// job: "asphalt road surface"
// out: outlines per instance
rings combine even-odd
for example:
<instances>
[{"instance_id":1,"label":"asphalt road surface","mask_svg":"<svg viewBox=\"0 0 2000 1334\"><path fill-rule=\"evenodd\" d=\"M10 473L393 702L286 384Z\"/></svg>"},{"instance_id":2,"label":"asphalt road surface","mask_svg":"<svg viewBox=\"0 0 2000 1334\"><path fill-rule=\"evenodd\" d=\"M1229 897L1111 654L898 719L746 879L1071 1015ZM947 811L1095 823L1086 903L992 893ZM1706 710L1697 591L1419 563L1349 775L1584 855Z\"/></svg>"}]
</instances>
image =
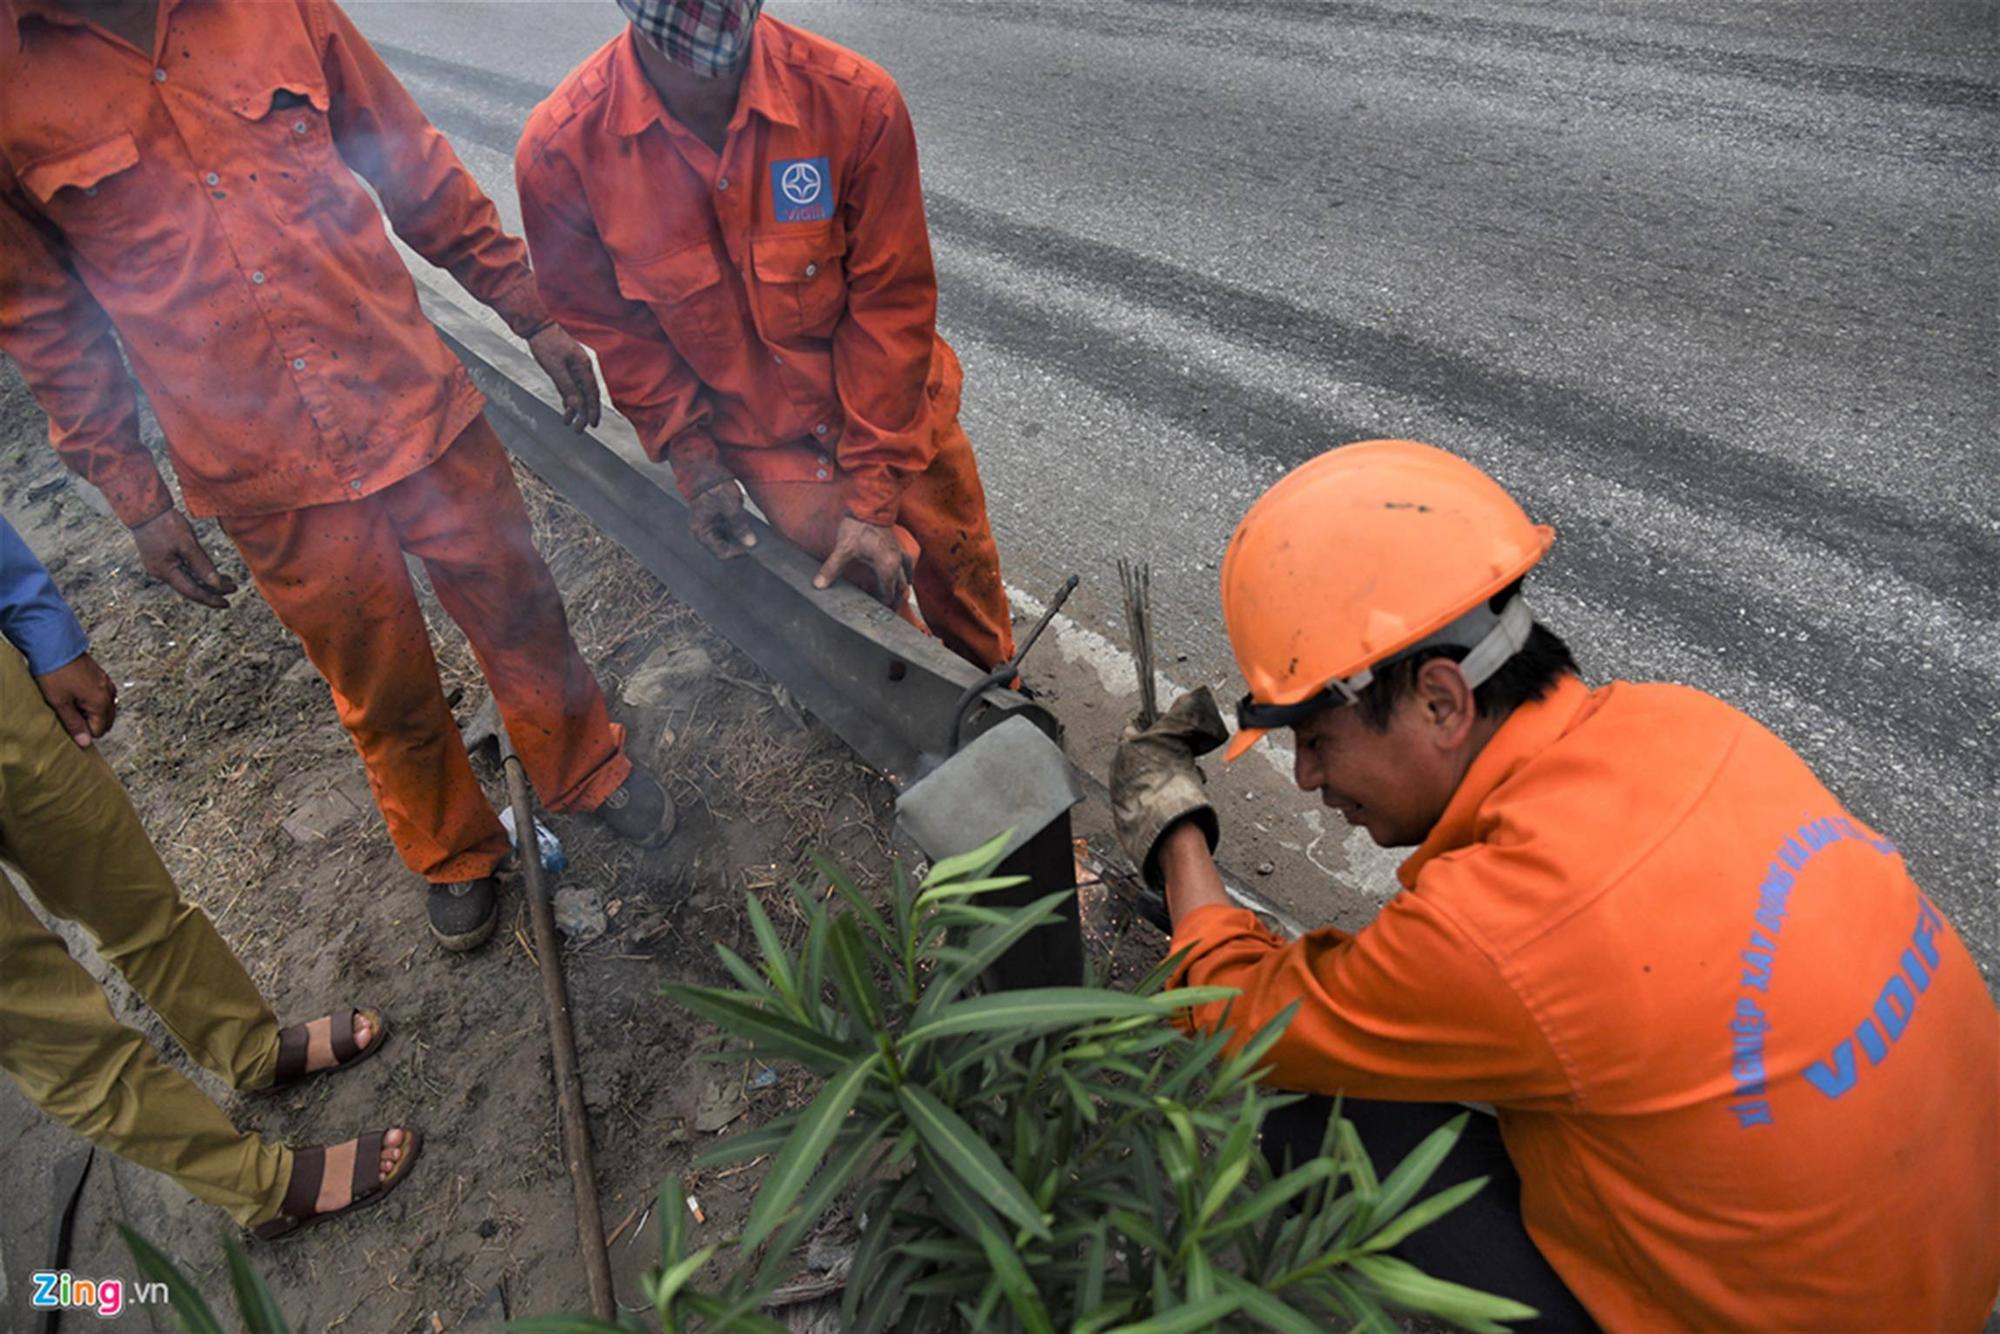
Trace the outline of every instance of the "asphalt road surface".
<instances>
[{"instance_id":1,"label":"asphalt road surface","mask_svg":"<svg viewBox=\"0 0 2000 1334\"><path fill-rule=\"evenodd\" d=\"M1251 499L1281 472L1333 444L1377 435L1422 438L1465 452L1561 534L1531 593L1539 613L1572 641L1591 678L1684 680L1748 709L1796 746L1858 815L1891 835L1993 974L2000 940L2000 328L2000 28L1992 3L1402 0L775 0L768 11L858 49L896 75L916 120L942 286L941 324L968 366L965 420L978 449L1010 584L1036 594L1076 568L1093 580L1071 605L1084 623L1117 635L1116 556L1153 563L1156 619L1180 683L1235 682L1214 593L1221 544ZM611 0L554 4L356 3L355 17L515 222L510 154L529 107L623 23Z\"/></svg>"}]
</instances>

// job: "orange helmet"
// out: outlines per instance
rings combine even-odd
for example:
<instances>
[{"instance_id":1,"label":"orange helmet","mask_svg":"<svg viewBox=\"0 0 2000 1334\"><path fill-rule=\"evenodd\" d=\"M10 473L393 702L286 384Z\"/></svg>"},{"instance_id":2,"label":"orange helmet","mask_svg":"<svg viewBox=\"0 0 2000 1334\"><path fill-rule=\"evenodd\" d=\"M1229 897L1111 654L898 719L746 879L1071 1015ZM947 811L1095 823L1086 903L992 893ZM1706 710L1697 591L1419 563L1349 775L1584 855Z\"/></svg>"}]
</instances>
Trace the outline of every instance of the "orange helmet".
<instances>
[{"instance_id":1,"label":"orange helmet","mask_svg":"<svg viewBox=\"0 0 2000 1334\"><path fill-rule=\"evenodd\" d=\"M1381 664L1406 652L1439 644L1470 649L1460 668L1475 687L1522 647L1533 621L1519 598L1496 614L1487 603L1537 563L1553 543L1554 529L1534 523L1500 486L1471 463L1427 444L1373 439L1329 451L1290 472L1254 503L1233 534L1221 571L1222 606L1228 635L1249 691L1238 708L1239 730L1225 753L1232 760L1247 752L1270 728L1293 725L1326 707L1353 703Z\"/></svg>"}]
</instances>

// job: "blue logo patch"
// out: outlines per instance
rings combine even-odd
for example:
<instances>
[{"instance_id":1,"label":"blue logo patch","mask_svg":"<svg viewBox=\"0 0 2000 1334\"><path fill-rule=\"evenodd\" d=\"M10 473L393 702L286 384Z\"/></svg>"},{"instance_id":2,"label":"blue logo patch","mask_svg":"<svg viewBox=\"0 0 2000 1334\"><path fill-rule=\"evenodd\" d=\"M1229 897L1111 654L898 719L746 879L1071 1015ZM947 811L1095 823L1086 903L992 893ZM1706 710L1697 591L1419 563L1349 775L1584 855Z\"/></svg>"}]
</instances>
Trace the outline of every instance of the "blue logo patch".
<instances>
[{"instance_id":1,"label":"blue logo patch","mask_svg":"<svg viewBox=\"0 0 2000 1334\"><path fill-rule=\"evenodd\" d=\"M834 202L827 156L783 160L772 163L772 194L775 219L779 222L799 222L823 220L832 218Z\"/></svg>"}]
</instances>

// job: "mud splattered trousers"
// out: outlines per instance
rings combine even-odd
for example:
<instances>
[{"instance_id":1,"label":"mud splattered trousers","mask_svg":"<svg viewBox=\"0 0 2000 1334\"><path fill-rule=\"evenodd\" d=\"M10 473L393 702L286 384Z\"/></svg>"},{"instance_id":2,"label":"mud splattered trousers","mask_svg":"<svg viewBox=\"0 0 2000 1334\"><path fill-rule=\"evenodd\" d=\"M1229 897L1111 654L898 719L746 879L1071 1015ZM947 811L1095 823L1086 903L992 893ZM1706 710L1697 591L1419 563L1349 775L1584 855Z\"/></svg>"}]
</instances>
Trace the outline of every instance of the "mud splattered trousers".
<instances>
[{"instance_id":1,"label":"mud splattered trousers","mask_svg":"<svg viewBox=\"0 0 2000 1334\"><path fill-rule=\"evenodd\" d=\"M508 838L475 777L442 690L424 617L405 564L405 552L423 561L442 606L465 632L542 804L557 812L595 809L619 787L630 772L621 728L610 722L599 684L574 645L556 585L532 542L529 520L504 447L482 415L428 467L362 500L266 515L221 517L220 524L242 554L261 593L329 684L338 712L365 764L370 787L398 852L412 870L435 884L474 879L491 873L509 850Z\"/></svg>"},{"instance_id":2,"label":"mud splattered trousers","mask_svg":"<svg viewBox=\"0 0 2000 1334\"><path fill-rule=\"evenodd\" d=\"M904 607L904 617L927 628L955 653L982 668L996 666L1014 656L1011 617L981 482L970 442L955 416L940 414L931 466L908 482L900 498L895 528L898 540L915 562L912 585L921 622ZM727 450L723 459L737 472L748 494L778 531L820 561L831 551L843 509L839 487L826 481L757 480L752 450ZM872 576L858 565L845 572L850 581L872 588Z\"/></svg>"},{"instance_id":3,"label":"mud splattered trousers","mask_svg":"<svg viewBox=\"0 0 2000 1334\"><path fill-rule=\"evenodd\" d=\"M269 1083L279 1051L278 1024L244 970L201 909L181 899L116 777L96 751L78 747L45 704L21 655L0 641L0 858L51 915L76 922L194 1059L237 1089ZM26 905L13 878L0 877L0 1064L36 1106L110 1152L168 1176L247 1226L275 1217L291 1174L291 1152L239 1130L198 1087L162 1061L140 1033L117 1022L99 985Z\"/></svg>"}]
</instances>

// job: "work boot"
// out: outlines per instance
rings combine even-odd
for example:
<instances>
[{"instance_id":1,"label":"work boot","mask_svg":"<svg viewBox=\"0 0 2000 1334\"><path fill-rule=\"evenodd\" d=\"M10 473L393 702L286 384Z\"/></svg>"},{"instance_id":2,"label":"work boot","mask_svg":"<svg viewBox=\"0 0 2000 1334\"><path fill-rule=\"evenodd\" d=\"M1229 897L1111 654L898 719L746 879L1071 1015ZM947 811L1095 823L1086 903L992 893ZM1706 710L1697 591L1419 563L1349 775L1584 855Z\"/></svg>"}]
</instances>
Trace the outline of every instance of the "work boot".
<instances>
[{"instance_id":1,"label":"work boot","mask_svg":"<svg viewBox=\"0 0 2000 1334\"><path fill-rule=\"evenodd\" d=\"M677 820L674 805L665 790L647 770L635 763L624 783L594 811L616 835L627 841L649 847L657 847L666 843L675 831Z\"/></svg>"},{"instance_id":2,"label":"work boot","mask_svg":"<svg viewBox=\"0 0 2000 1334\"><path fill-rule=\"evenodd\" d=\"M430 884L428 891L428 913L431 930L438 941L446 950L457 952L469 951L484 943L492 934L499 920L497 878L489 875L474 880Z\"/></svg>"}]
</instances>

